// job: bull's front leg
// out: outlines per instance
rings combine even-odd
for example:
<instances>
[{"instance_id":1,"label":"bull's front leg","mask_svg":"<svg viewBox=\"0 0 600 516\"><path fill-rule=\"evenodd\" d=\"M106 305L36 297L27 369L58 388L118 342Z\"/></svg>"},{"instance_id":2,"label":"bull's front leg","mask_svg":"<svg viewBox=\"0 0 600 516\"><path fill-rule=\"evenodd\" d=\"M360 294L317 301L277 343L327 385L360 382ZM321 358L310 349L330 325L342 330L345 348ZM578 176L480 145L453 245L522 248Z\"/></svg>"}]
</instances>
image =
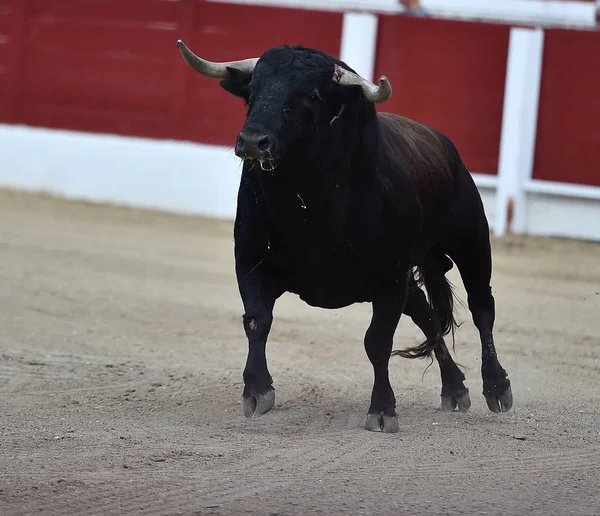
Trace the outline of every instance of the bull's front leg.
<instances>
[{"instance_id":1,"label":"bull's front leg","mask_svg":"<svg viewBox=\"0 0 600 516\"><path fill-rule=\"evenodd\" d=\"M275 281L267 275L263 267L259 266L253 270L238 263L237 269L238 277L238 284L244 307L243 324L249 346L246 364L243 374L244 385L243 396L244 413L246 417L262 416L273 407L275 399L274 389L272 385L272 379L267 366L266 345L273 319L273 310L276 299L282 294Z\"/></svg>"},{"instance_id":2,"label":"bull's front leg","mask_svg":"<svg viewBox=\"0 0 600 516\"><path fill-rule=\"evenodd\" d=\"M393 337L405 305L408 291L408 283L401 280L392 291L378 297L372 304L373 311L371 323L366 333L364 341L365 349L374 371L374 381L370 405L365 425L367 430L394 433L399 431L399 424L396 412L396 399L389 380L389 370L388 366L393 346Z\"/></svg>"}]
</instances>

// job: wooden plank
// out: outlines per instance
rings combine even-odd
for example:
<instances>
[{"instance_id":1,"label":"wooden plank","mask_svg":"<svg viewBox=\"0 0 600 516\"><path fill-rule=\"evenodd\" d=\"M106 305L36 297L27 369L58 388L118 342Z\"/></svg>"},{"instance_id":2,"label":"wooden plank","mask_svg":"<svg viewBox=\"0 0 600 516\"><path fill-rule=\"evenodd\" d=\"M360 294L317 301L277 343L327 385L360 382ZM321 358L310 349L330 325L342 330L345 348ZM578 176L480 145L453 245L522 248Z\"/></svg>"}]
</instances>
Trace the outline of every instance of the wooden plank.
<instances>
[{"instance_id":1,"label":"wooden plank","mask_svg":"<svg viewBox=\"0 0 600 516\"><path fill-rule=\"evenodd\" d=\"M187 0L180 3L180 7L178 15L178 30L176 36L168 45L168 56L169 62L174 64L173 70L170 76L170 92L172 99L171 136L177 139L190 139L188 109L191 100L190 96L193 77L187 66L182 66L182 58L176 44L176 40L191 41L193 37L197 0Z\"/></svg>"},{"instance_id":2,"label":"wooden plank","mask_svg":"<svg viewBox=\"0 0 600 516\"><path fill-rule=\"evenodd\" d=\"M129 112L123 109L103 110L81 106L50 104L41 104L33 102L29 102L24 105L23 116L23 122L28 125L67 129L76 131L105 133L153 138L171 138L170 126L165 123L165 113L144 111L140 112Z\"/></svg>"},{"instance_id":3,"label":"wooden plank","mask_svg":"<svg viewBox=\"0 0 600 516\"><path fill-rule=\"evenodd\" d=\"M39 55L45 52L54 50L70 54L87 53L91 57L89 66L93 66L93 58L100 56L111 56L118 60L124 56L155 56L158 60L173 54L173 42L178 32L178 25L174 23L156 28L156 26L108 24L88 24L84 21L72 20L63 20L56 18L39 19L35 18L27 18L27 50L30 55Z\"/></svg>"},{"instance_id":4,"label":"wooden plank","mask_svg":"<svg viewBox=\"0 0 600 516\"><path fill-rule=\"evenodd\" d=\"M127 27L125 26L145 26L154 22L160 24L176 22L179 8L179 3L186 0L175 1L171 0L39 0L28 0L29 17L33 21L43 20L74 21L78 23Z\"/></svg>"}]
</instances>

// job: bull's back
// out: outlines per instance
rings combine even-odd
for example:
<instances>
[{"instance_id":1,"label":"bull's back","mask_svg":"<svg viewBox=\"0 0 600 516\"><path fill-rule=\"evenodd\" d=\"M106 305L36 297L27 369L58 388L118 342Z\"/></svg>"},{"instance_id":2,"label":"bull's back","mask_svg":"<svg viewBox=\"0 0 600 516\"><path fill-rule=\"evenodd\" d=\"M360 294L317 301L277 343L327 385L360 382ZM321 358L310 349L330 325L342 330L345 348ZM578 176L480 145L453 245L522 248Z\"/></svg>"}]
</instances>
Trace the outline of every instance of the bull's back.
<instances>
[{"instance_id":1,"label":"bull's back","mask_svg":"<svg viewBox=\"0 0 600 516\"><path fill-rule=\"evenodd\" d=\"M389 113L380 113L381 139L389 163L398 168L397 173L407 173L411 178L422 204L426 206L432 203L436 204L448 199L453 196L455 184L453 165L458 157L452 143L442 134L426 125L402 116Z\"/></svg>"},{"instance_id":2,"label":"bull's back","mask_svg":"<svg viewBox=\"0 0 600 516\"><path fill-rule=\"evenodd\" d=\"M464 173L468 174L453 143L442 133L426 125L405 117L389 113L379 113L380 135L382 146L381 152L385 153L386 173L392 177L400 174L409 176L423 209L423 225L420 240L417 245L421 252L434 245L444 232L447 223L452 215L453 207L458 201L460 191L464 189Z\"/></svg>"}]
</instances>

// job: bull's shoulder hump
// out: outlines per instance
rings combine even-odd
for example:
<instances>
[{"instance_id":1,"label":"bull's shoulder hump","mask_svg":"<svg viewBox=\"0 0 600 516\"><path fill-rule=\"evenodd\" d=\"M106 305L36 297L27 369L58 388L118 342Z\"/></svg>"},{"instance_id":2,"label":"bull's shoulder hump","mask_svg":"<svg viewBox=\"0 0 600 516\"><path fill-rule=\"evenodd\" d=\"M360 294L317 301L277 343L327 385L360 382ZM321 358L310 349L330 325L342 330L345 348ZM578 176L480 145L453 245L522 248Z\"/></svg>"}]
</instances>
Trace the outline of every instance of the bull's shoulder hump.
<instances>
[{"instance_id":1,"label":"bull's shoulder hump","mask_svg":"<svg viewBox=\"0 0 600 516\"><path fill-rule=\"evenodd\" d=\"M401 133L411 135L424 137L427 136L437 139L441 136L439 132L426 124L404 116L393 113L381 112L378 115L379 122L384 128L392 133Z\"/></svg>"}]
</instances>

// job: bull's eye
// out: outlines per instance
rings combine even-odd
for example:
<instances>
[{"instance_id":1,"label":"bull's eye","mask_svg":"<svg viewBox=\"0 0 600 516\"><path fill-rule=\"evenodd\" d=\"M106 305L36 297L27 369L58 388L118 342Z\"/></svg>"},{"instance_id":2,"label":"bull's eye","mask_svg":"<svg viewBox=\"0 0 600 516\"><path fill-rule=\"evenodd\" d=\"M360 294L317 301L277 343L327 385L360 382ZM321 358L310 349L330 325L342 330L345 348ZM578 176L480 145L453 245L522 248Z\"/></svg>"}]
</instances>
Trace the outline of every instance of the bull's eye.
<instances>
[{"instance_id":1,"label":"bull's eye","mask_svg":"<svg viewBox=\"0 0 600 516\"><path fill-rule=\"evenodd\" d=\"M319 96L315 93L308 95L308 100L313 103L318 101L319 100Z\"/></svg>"}]
</instances>

